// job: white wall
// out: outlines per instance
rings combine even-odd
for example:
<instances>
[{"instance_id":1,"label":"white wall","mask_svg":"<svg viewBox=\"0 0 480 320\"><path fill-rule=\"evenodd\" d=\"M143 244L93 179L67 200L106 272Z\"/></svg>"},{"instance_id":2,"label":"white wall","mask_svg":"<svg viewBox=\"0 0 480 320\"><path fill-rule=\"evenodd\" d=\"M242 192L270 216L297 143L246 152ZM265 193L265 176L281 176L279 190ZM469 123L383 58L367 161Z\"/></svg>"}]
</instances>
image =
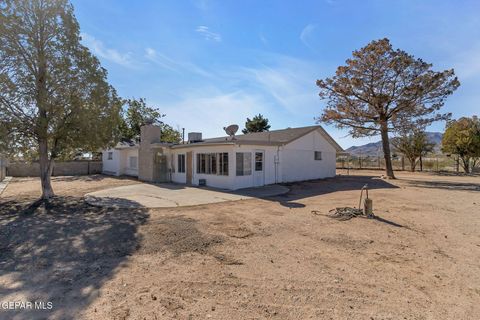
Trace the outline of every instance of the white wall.
<instances>
[{"instance_id":1,"label":"white wall","mask_svg":"<svg viewBox=\"0 0 480 320\"><path fill-rule=\"evenodd\" d=\"M186 183L186 173L179 173L177 155L192 151L193 161L192 183L197 186L200 179L205 179L208 186L219 188L235 190L254 186L254 173L255 150L264 150L264 185L286 182L300 181L330 177L334 177L336 173L336 150L318 131L314 131L284 146L234 145L200 146L191 146L183 148L167 149L168 167L171 173L171 181L178 183ZM129 175L138 176L138 169L129 169L129 156L138 156L139 149L130 149L116 149L103 151L103 172L112 172L117 175ZM229 155L229 172L228 176L213 174L197 174L197 153L221 153L226 151ZM250 152L252 156L252 174L245 176L236 176L236 152ZM322 151L322 160L314 160L314 151ZM107 160L108 151L113 151L113 160ZM189 166L186 162L185 169Z\"/></svg>"},{"instance_id":2,"label":"white wall","mask_svg":"<svg viewBox=\"0 0 480 320\"><path fill-rule=\"evenodd\" d=\"M254 152L258 150L264 151L264 184L274 184L280 180L280 167L276 176L275 171L275 158L277 154L277 147L268 146L246 145L223 145L219 146L200 146L196 147L172 149L170 157L169 165L173 164L172 177L172 181L178 183L186 183L186 173L178 173L177 162L177 154L185 154L189 151L192 151L193 159L193 166L192 183L197 186L200 179L205 179L208 186L219 188L234 190L242 188L252 187L254 184L254 160L255 162ZM197 173L197 153L221 153L226 151L229 155L229 172L228 176L213 174L201 174ZM252 155L252 174L244 176L236 176L236 152L250 152ZM187 168L187 163L185 167Z\"/></svg>"},{"instance_id":3,"label":"white wall","mask_svg":"<svg viewBox=\"0 0 480 320\"><path fill-rule=\"evenodd\" d=\"M198 185L200 179L205 179L208 186L225 189L232 189L232 183L235 173L235 156L233 152L233 145L222 145L218 146L202 146L185 148L171 149L171 154L173 154L175 172L172 175L172 181L179 183L186 183L186 173L177 173L177 154L185 154L190 151L192 151L193 166L192 179L192 185ZM197 174L197 153L222 153L226 151L229 155L229 172L228 176L213 174ZM185 169L189 166L186 162Z\"/></svg>"},{"instance_id":4,"label":"white wall","mask_svg":"<svg viewBox=\"0 0 480 320\"><path fill-rule=\"evenodd\" d=\"M139 166L138 157L138 153L139 155L138 149L122 149L124 150L120 150L120 175L138 176L138 164ZM130 165L130 157L137 157L137 167L135 168L131 168Z\"/></svg>"},{"instance_id":5,"label":"white wall","mask_svg":"<svg viewBox=\"0 0 480 320\"><path fill-rule=\"evenodd\" d=\"M255 162L255 151L264 151L264 166L263 170L264 178L264 185L275 184L278 180L280 176L279 170L277 170L277 174L276 176L275 163L275 158L277 154L277 146L240 145L236 145L233 150L234 152L233 156L236 161L236 152L250 152L252 155L252 174L247 176L236 176L236 162L234 163L235 167L233 169L234 180L232 182L233 189L237 189L250 187L254 186Z\"/></svg>"},{"instance_id":6,"label":"white wall","mask_svg":"<svg viewBox=\"0 0 480 320\"><path fill-rule=\"evenodd\" d=\"M336 150L318 131L314 131L284 146L235 145L205 146L171 149L170 163L175 169L172 175L172 182L186 183L186 173L177 173L177 155L193 151L193 166L192 183L197 186L200 179L206 179L207 186L235 190L254 186L255 151L259 150L264 151L264 184L266 185L284 182L300 181L330 177L334 177L336 173ZM197 153L219 153L228 151L229 157L229 175L225 176L213 174L197 174ZM252 156L252 175L236 176L236 152L250 152ZM314 151L322 151L322 160L315 160Z\"/></svg>"},{"instance_id":7,"label":"white wall","mask_svg":"<svg viewBox=\"0 0 480 320\"><path fill-rule=\"evenodd\" d=\"M114 149L107 149L102 152L102 172L105 174L112 174L117 176L120 175L120 154L118 150ZM110 161L108 158L108 153L112 151L112 158Z\"/></svg>"},{"instance_id":8,"label":"white wall","mask_svg":"<svg viewBox=\"0 0 480 320\"><path fill-rule=\"evenodd\" d=\"M138 164L138 149L129 149L109 149L102 152L102 165L103 167L102 172L106 174L112 174L118 176L123 175L138 176L138 169L130 168L129 165L129 156L136 156ZM108 160L108 153L112 151L112 160Z\"/></svg>"},{"instance_id":9,"label":"white wall","mask_svg":"<svg viewBox=\"0 0 480 320\"><path fill-rule=\"evenodd\" d=\"M281 182L287 182L299 181L331 177L336 176L336 150L318 131L314 131L286 145L282 148L280 156L281 166ZM322 160L314 160L314 151L322 151Z\"/></svg>"},{"instance_id":10,"label":"white wall","mask_svg":"<svg viewBox=\"0 0 480 320\"><path fill-rule=\"evenodd\" d=\"M186 183L186 175L187 163L186 154L188 150L189 149L183 149L181 150L171 150L171 153L166 156L169 158L169 169L171 173L171 180L176 183ZM178 155L180 154L184 154L185 156L185 172L181 173L182 172L178 172Z\"/></svg>"}]
</instances>

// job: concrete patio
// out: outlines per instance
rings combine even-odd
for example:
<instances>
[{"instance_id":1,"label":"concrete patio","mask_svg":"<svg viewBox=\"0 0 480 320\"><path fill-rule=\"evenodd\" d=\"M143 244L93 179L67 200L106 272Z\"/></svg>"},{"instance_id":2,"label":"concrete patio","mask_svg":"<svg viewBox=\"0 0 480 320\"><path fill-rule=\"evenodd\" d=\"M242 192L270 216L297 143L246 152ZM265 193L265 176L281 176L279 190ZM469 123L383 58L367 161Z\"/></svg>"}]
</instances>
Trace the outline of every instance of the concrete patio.
<instances>
[{"instance_id":1,"label":"concrete patio","mask_svg":"<svg viewBox=\"0 0 480 320\"><path fill-rule=\"evenodd\" d=\"M274 196L287 193L289 190L287 187L278 185L271 185L255 188L250 188L234 191L195 187L176 184L153 184L144 183L139 184L117 187L89 193L85 195L87 202L92 205L110 207L133 208L143 207L146 208L163 208L200 205L220 202L244 200L255 198L262 198Z\"/></svg>"}]
</instances>

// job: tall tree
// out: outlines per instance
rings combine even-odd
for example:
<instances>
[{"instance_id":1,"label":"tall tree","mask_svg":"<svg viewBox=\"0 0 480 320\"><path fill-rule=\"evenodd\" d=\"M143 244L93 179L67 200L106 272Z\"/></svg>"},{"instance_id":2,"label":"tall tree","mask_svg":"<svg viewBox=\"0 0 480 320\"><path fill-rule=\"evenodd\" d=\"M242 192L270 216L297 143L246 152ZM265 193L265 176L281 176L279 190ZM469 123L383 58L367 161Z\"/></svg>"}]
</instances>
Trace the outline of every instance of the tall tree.
<instances>
[{"instance_id":1,"label":"tall tree","mask_svg":"<svg viewBox=\"0 0 480 320\"><path fill-rule=\"evenodd\" d=\"M161 129L161 141L163 142L176 143L180 143L182 140L182 133L178 130L167 124L163 123L160 125Z\"/></svg>"},{"instance_id":2,"label":"tall tree","mask_svg":"<svg viewBox=\"0 0 480 320\"><path fill-rule=\"evenodd\" d=\"M100 66L99 61L80 43L79 26L74 15L73 8L66 0L5 0L0 3L0 122L7 123L10 141L14 140L15 146L27 153L35 153L39 160L42 191L42 199L48 199L54 195L50 180L55 159L73 150L95 151L114 140L120 117L121 103L115 91L107 82L107 71Z\"/></svg>"},{"instance_id":3,"label":"tall tree","mask_svg":"<svg viewBox=\"0 0 480 320\"><path fill-rule=\"evenodd\" d=\"M263 117L263 115L259 114L255 116L254 115L253 119L247 118L247 120L245 124L245 128L241 131L245 134L249 133L260 132L269 131L270 127L268 119Z\"/></svg>"},{"instance_id":4,"label":"tall tree","mask_svg":"<svg viewBox=\"0 0 480 320\"><path fill-rule=\"evenodd\" d=\"M447 125L445 132L442 139L442 152L457 155L462 160L461 165L465 172L468 173L476 166L480 158L480 119L475 116L471 118L463 117L457 120L450 121Z\"/></svg>"},{"instance_id":5,"label":"tall tree","mask_svg":"<svg viewBox=\"0 0 480 320\"><path fill-rule=\"evenodd\" d=\"M160 126L161 130L161 141L168 142L177 143L181 141L182 136L179 130L174 129L173 127L164 123L161 119L166 116L160 113L156 108L148 106L144 97L139 99L130 99L126 100L126 109L123 116L123 120L120 126L121 135L122 139L134 140L139 139L142 126L146 124L154 124Z\"/></svg>"},{"instance_id":6,"label":"tall tree","mask_svg":"<svg viewBox=\"0 0 480 320\"><path fill-rule=\"evenodd\" d=\"M433 71L431 65L399 49L393 49L388 38L370 42L370 44L354 52L352 58L348 59L345 66L338 67L336 73L333 77L322 80L317 80L316 84L320 89L320 98L328 100L322 114L317 120L331 124L335 124L338 128L349 128L349 133L354 137L381 135L383 149L386 166L386 176L394 178L391 158L389 132L397 132L410 128L424 127L435 121L448 119L451 114L443 114L439 112L446 98L454 92L460 84L454 73L453 69L440 72Z\"/></svg>"},{"instance_id":7,"label":"tall tree","mask_svg":"<svg viewBox=\"0 0 480 320\"><path fill-rule=\"evenodd\" d=\"M146 99L142 98L138 99L125 99L126 105L126 109L123 115L123 122L121 126L121 135L123 139L137 139L140 137L141 127L146 124L160 124L162 123L161 119L166 116L160 113L159 111L152 107L147 106Z\"/></svg>"},{"instance_id":8,"label":"tall tree","mask_svg":"<svg viewBox=\"0 0 480 320\"><path fill-rule=\"evenodd\" d=\"M392 144L397 151L403 154L405 158L407 158L410 164L410 171L414 172L419 159L424 156L430 152L432 152L435 144L428 141L428 138L425 132L421 130L414 130L412 133L404 132L400 135L396 137L392 138Z\"/></svg>"}]
</instances>

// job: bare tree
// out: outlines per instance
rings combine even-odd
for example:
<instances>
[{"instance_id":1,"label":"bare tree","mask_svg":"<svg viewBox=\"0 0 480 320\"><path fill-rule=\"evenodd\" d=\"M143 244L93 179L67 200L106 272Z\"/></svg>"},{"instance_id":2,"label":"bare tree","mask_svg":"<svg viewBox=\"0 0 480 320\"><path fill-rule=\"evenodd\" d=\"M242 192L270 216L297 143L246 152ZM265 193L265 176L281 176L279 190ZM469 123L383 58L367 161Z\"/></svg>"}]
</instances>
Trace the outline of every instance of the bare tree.
<instances>
[{"instance_id":1,"label":"bare tree","mask_svg":"<svg viewBox=\"0 0 480 320\"><path fill-rule=\"evenodd\" d=\"M345 66L338 67L336 73L333 77L322 80L317 80L317 85L320 89L320 97L327 100L327 104L318 120L324 122L335 125L340 128L349 128L349 133L354 137L381 135L383 149L386 166L386 176L394 178L390 149L389 132L399 132L407 128L424 127L435 121L448 119L451 114L442 114L438 112L444 104L445 99L455 91L460 84L454 73L453 69L440 72L436 72L431 69L432 65L415 58L404 51L393 49L388 39L381 39L370 43L359 50L353 52L352 58L348 59Z\"/></svg>"}]
</instances>

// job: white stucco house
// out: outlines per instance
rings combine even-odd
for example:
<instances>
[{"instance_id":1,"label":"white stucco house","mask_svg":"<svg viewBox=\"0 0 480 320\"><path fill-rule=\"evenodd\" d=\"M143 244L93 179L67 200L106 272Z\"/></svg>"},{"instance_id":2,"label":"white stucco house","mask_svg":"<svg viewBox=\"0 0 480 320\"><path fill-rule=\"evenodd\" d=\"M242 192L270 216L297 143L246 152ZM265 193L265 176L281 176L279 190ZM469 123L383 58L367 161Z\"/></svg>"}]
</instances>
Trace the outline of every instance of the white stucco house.
<instances>
[{"instance_id":1,"label":"white stucco house","mask_svg":"<svg viewBox=\"0 0 480 320\"><path fill-rule=\"evenodd\" d=\"M336 153L344 151L321 126L314 126L294 128L226 137L203 139L200 133L190 133L188 142L181 144L160 143L160 128L152 125L142 127L141 141L139 144L131 143L119 143L116 147L103 151L103 172L107 174L136 176L141 180L155 182L171 182L194 185L204 185L231 190L272 184L332 177L336 176Z\"/></svg>"}]
</instances>

